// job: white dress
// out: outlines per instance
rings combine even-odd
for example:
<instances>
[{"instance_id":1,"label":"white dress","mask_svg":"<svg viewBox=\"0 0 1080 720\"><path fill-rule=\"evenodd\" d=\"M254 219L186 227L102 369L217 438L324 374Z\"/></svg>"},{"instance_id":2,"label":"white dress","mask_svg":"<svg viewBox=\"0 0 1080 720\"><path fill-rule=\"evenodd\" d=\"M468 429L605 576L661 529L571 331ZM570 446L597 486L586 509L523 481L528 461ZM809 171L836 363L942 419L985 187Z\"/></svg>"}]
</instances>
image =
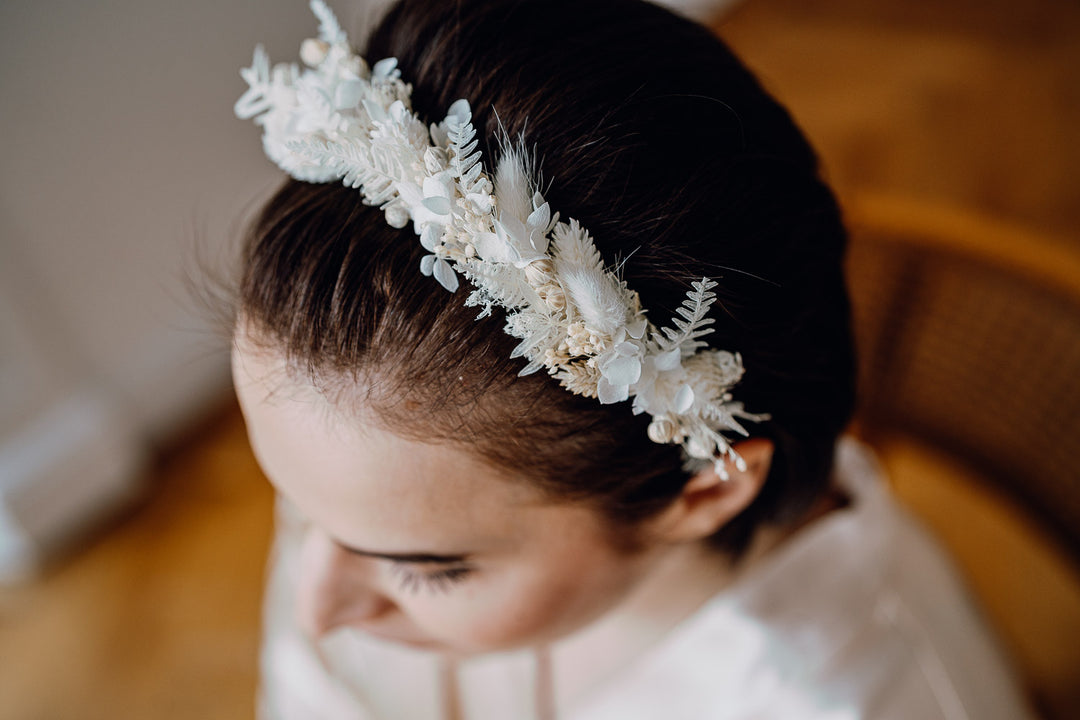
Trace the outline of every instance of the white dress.
<instances>
[{"instance_id":1,"label":"white dress","mask_svg":"<svg viewBox=\"0 0 1080 720\"><path fill-rule=\"evenodd\" d=\"M292 590L299 539L295 521L282 512L268 589L259 712L264 720L692 720L844 720L864 717L879 720L1014 720L1032 717L1000 652L944 554L888 494L871 455L852 440L840 441L836 477L853 501L809 525L757 561L731 585L674 623L658 607L656 617L614 614L542 651L526 650L484 656L450 667L436 656L380 642L352 631L338 631L317 644L307 640L293 623Z\"/></svg>"}]
</instances>

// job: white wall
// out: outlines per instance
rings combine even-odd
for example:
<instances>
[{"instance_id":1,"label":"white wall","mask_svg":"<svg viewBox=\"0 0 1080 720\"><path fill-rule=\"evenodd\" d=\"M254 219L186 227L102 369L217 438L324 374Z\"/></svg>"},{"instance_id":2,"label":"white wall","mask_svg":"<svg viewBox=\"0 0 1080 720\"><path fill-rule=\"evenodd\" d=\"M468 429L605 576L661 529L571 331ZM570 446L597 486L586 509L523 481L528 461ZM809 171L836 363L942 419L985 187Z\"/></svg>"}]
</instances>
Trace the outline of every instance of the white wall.
<instances>
[{"instance_id":1,"label":"white wall","mask_svg":"<svg viewBox=\"0 0 1080 720\"><path fill-rule=\"evenodd\" d=\"M42 552L137 491L140 466L152 445L188 423L229 393L226 341L190 296L183 279L204 261L221 268L230 254L240 221L282 178L262 155L257 129L232 117L232 105L245 87L238 73L260 41L275 58L290 59L316 26L303 0L50 0L8 0L0 4L0 273L0 578L32 569ZM374 11L363 3L337 3L340 17L349 29L370 21Z\"/></svg>"}]
</instances>

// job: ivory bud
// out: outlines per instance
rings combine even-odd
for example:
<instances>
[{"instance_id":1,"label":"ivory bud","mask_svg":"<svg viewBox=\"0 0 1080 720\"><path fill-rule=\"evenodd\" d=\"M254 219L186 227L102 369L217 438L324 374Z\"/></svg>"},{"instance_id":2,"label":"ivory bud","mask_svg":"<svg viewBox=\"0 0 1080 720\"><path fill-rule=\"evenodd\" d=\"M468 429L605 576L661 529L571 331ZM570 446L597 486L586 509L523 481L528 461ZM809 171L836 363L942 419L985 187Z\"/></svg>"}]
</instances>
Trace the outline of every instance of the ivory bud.
<instances>
[{"instance_id":1,"label":"ivory bud","mask_svg":"<svg viewBox=\"0 0 1080 720\"><path fill-rule=\"evenodd\" d=\"M307 65L314 68L321 64L328 54L329 46L327 42L312 38L303 40L300 51L300 56L303 62Z\"/></svg>"}]
</instances>

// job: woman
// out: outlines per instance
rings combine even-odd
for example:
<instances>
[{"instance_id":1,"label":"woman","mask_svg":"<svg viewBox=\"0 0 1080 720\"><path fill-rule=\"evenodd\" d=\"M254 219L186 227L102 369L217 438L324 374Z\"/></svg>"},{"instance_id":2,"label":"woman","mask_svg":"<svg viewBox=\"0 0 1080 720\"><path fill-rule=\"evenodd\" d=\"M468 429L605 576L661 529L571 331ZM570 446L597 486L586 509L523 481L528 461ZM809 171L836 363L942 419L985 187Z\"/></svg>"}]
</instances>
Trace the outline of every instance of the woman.
<instances>
[{"instance_id":1,"label":"woman","mask_svg":"<svg viewBox=\"0 0 1080 720\"><path fill-rule=\"evenodd\" d=\"M1023 717L1025 712L1007 672L942 557L886 496L864 451L839 437L852 413L854 365L842 264L845 236L833 195L820 178L814 154L789 117L721 43L700 27L636 0L480 2L403 1L394 6L367 43L371 66L354 54L331 12L319 1L320 37L301 47L306 68L270 65L258 51L237 114L257 118L268 155L293 177L257 218L246 243L234 356L236 384L256 454L282 498L283 523L268 601L263 707L265 717L653 718Z\"/></svg>"}]
</instances>

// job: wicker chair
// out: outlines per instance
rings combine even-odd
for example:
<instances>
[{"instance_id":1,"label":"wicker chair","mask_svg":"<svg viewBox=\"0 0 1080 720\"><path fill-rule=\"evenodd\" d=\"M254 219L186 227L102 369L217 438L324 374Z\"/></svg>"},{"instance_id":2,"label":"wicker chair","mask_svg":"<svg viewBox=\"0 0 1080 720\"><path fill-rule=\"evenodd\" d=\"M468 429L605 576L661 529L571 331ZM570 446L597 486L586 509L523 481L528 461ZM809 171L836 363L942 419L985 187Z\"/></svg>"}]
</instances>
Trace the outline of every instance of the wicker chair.
<instances>
[{"instance_id":1,"label":"wicker chair","mask_svg":"<svg viewBox=\"0 0 1080 720\"><path fill-rule=\"evenodd\" d=\"M991 621L1014 656L1036 706L1046 718L1080 718L1080 468L1080 248L966 213L903 199L877 196L855 198L846 205L852 240L847 266L860 356L860 409L857 429L880 453L899 496L933 529L954 554Z\"/></svg>"}]
</instances>

